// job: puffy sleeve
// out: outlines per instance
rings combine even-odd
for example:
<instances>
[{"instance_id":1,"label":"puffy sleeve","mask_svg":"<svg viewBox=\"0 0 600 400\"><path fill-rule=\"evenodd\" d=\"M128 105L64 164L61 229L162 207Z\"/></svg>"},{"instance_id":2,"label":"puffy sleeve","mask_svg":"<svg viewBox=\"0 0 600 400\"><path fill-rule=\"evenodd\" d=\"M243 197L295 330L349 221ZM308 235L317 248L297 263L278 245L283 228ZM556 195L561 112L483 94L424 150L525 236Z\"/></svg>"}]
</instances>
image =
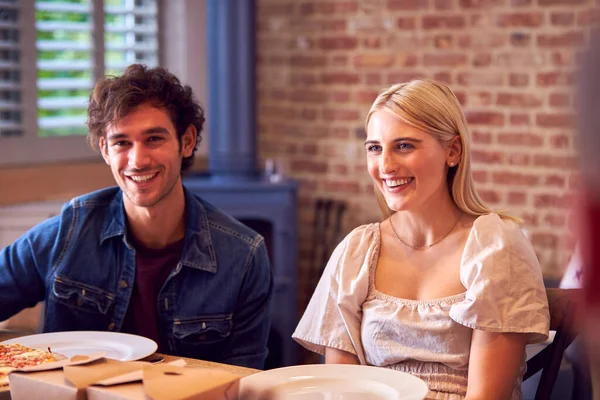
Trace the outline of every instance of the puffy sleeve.
<instances>
[{"instance_id":1,"label":"puffy sleeve","mask_svg":"<svg viewBox=\"0 0 600 400\"><path fill-rule=\"evenodd\" d=\"M453 305L450 311L450 317L458 323L471 328L485 331L528 334L528 343L544 342L548 337L549 327L549 309L540 266L532 246L515 223L503 221L496 213L477 218L465 246L460 269L460 279L466 290L465 300Z\"/></svg>"},{"instance_id":2,"label":"puffy sleeve","mask_svg":"<svg viewBox=\"0 0 600 400\"><path fill-rule=\"evenodd\" d=\"M299 343L308 349L324 355L326 346L349 352L357 356L362 364L366 364L360 335L362 316L362 306L368 294L369 275L369 266L378 248L378 240L375 234L379 224L372 224L358 227L346 237L335 249L324 271L308 305L292 337Z\"/></svg>"}]
</instances>

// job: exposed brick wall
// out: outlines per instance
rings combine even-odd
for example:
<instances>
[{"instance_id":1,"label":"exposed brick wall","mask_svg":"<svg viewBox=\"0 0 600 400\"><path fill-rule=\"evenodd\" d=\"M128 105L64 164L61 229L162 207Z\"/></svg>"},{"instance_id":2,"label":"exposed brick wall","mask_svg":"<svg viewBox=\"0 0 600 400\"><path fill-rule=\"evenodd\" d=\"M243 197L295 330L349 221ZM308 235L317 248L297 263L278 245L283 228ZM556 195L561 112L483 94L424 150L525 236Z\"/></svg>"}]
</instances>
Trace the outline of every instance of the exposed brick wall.
<instances>
[{"instance_id":1,"label":"exposed brick wall","mask_svg":"<svg viewBox=\"0 0 600 400\"><path fill-rule=\"evenodd\" d=\"M309 206L317 196L345 199L351 206L345 222L345 233L357 225L380 219L365 162L363 120L379 89L394 83L420 77L430 77L449 83L463 104L473 138L473 163L475 180L484 199L495 209L504 209L523 219L546 275L551 277L559 275L571 252L573 244L569 234L567 213L577 179L572 110L574 100L572 90L577 52L575 48L585 42L591 26L600 21L599 0L258 0L258 18L259 147L261 158L271 157L282 160L286 174L300 180L300 266L304 272L308 266L312 210Z\"/></svg>"}]
</instances>

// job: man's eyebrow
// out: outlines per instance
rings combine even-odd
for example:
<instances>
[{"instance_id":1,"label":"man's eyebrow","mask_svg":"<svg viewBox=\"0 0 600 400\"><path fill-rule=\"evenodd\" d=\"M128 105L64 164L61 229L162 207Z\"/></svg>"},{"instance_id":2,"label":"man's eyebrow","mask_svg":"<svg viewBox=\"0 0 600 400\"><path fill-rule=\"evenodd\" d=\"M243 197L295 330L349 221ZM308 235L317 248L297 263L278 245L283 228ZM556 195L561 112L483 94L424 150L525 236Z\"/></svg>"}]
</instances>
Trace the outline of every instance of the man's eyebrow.
<instances>
[{"instance_id":1,"label":"man's eyebrow","mask_svg":"<svg viewBox=\"0 0 600 400\"><path fill-rule=\"evenodd\" d=\"M422 140L410 137L400 137L393 140L394 144L395 143L403 141L409 141L417 143L421 143L423 141ZM376 140L368 140L364 143L365 145L372 144L377 144L380 142Z\"/></svg>"},{"instance_id":2,"label":"man's eyebrow","mask_svg":"<svg viewBox=\"0 0 600 400\"><path fill-rule=\"evenodd\" d=\"M147 129L142 132L143 135L162 134L167 134L169 133L168 129L165 128L160 126L155 126L157 127L152 127ZM107 140L111 141L116 140L126 139L128 136L127 134L120 132L119 132L108 135Z\"/></svg>"}]
</instances>

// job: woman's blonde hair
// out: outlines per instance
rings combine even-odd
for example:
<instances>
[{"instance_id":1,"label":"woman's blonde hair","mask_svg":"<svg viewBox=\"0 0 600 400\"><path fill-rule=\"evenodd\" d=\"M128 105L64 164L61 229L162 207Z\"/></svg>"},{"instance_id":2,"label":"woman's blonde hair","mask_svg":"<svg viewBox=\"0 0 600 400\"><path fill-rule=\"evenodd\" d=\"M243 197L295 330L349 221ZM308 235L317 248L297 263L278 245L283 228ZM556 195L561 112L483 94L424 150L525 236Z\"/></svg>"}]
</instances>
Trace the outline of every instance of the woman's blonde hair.
<instances>
[{"instance_id":1,"label":"woman's blonde hair","mask_svg":"<svg viewBox=\"0 0 600 400\"><path fill-rule=\"evenodd\" d=\"M470 215L477 216L489 214L493 211L485 204L476 191L471 171L471 157L470 153L471 141L467 126L467 122L458 100L450 88L439 82L428 79L420 79L404 83L396 84L380 92L370 109L366 118L366 129L373 113L380 110L385 110L392 113L406 123L432 135L443 145L447 144L451 139L458 136L462 144L462 151L458 165L449 168L447 178L448 189L454 202L461 210ZM380 190L375 185L375 192L379 206L385 218L395 213L388 206ZM519 221L515 217L502 213L497 213L503 218Z\"/></svg>"}]
</instances>

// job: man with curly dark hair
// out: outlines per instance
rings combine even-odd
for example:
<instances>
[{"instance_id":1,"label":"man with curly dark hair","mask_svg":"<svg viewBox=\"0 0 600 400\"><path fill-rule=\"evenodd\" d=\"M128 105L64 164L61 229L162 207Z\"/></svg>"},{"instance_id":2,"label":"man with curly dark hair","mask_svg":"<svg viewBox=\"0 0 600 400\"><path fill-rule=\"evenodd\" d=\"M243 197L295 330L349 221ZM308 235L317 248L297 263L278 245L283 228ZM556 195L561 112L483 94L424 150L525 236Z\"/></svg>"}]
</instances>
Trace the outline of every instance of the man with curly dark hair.
<instances>
[{"instance_id":1,"label":"man with curly dark hair","mask_svg":"<svg viewBox=\"0 0 600 400\"><path fill-rule=\"evenodd\" d=\"M0 321L40 301L45 301L43 331L99 330L132 333L157 341L159 352L262 369L267 353L266 343L269 330L269 304L272 288L272 278L265 243L261 236L185 189L180 174L191 167L204 122L203 109L194 98L191 90L166 69L131 65L120 77L108 77L97 84L91 95L88 110L89 143L100 150L118 185L76 198L64 206L61 214L40 224L0 252Z\"/></svg>"}]
</instances>

